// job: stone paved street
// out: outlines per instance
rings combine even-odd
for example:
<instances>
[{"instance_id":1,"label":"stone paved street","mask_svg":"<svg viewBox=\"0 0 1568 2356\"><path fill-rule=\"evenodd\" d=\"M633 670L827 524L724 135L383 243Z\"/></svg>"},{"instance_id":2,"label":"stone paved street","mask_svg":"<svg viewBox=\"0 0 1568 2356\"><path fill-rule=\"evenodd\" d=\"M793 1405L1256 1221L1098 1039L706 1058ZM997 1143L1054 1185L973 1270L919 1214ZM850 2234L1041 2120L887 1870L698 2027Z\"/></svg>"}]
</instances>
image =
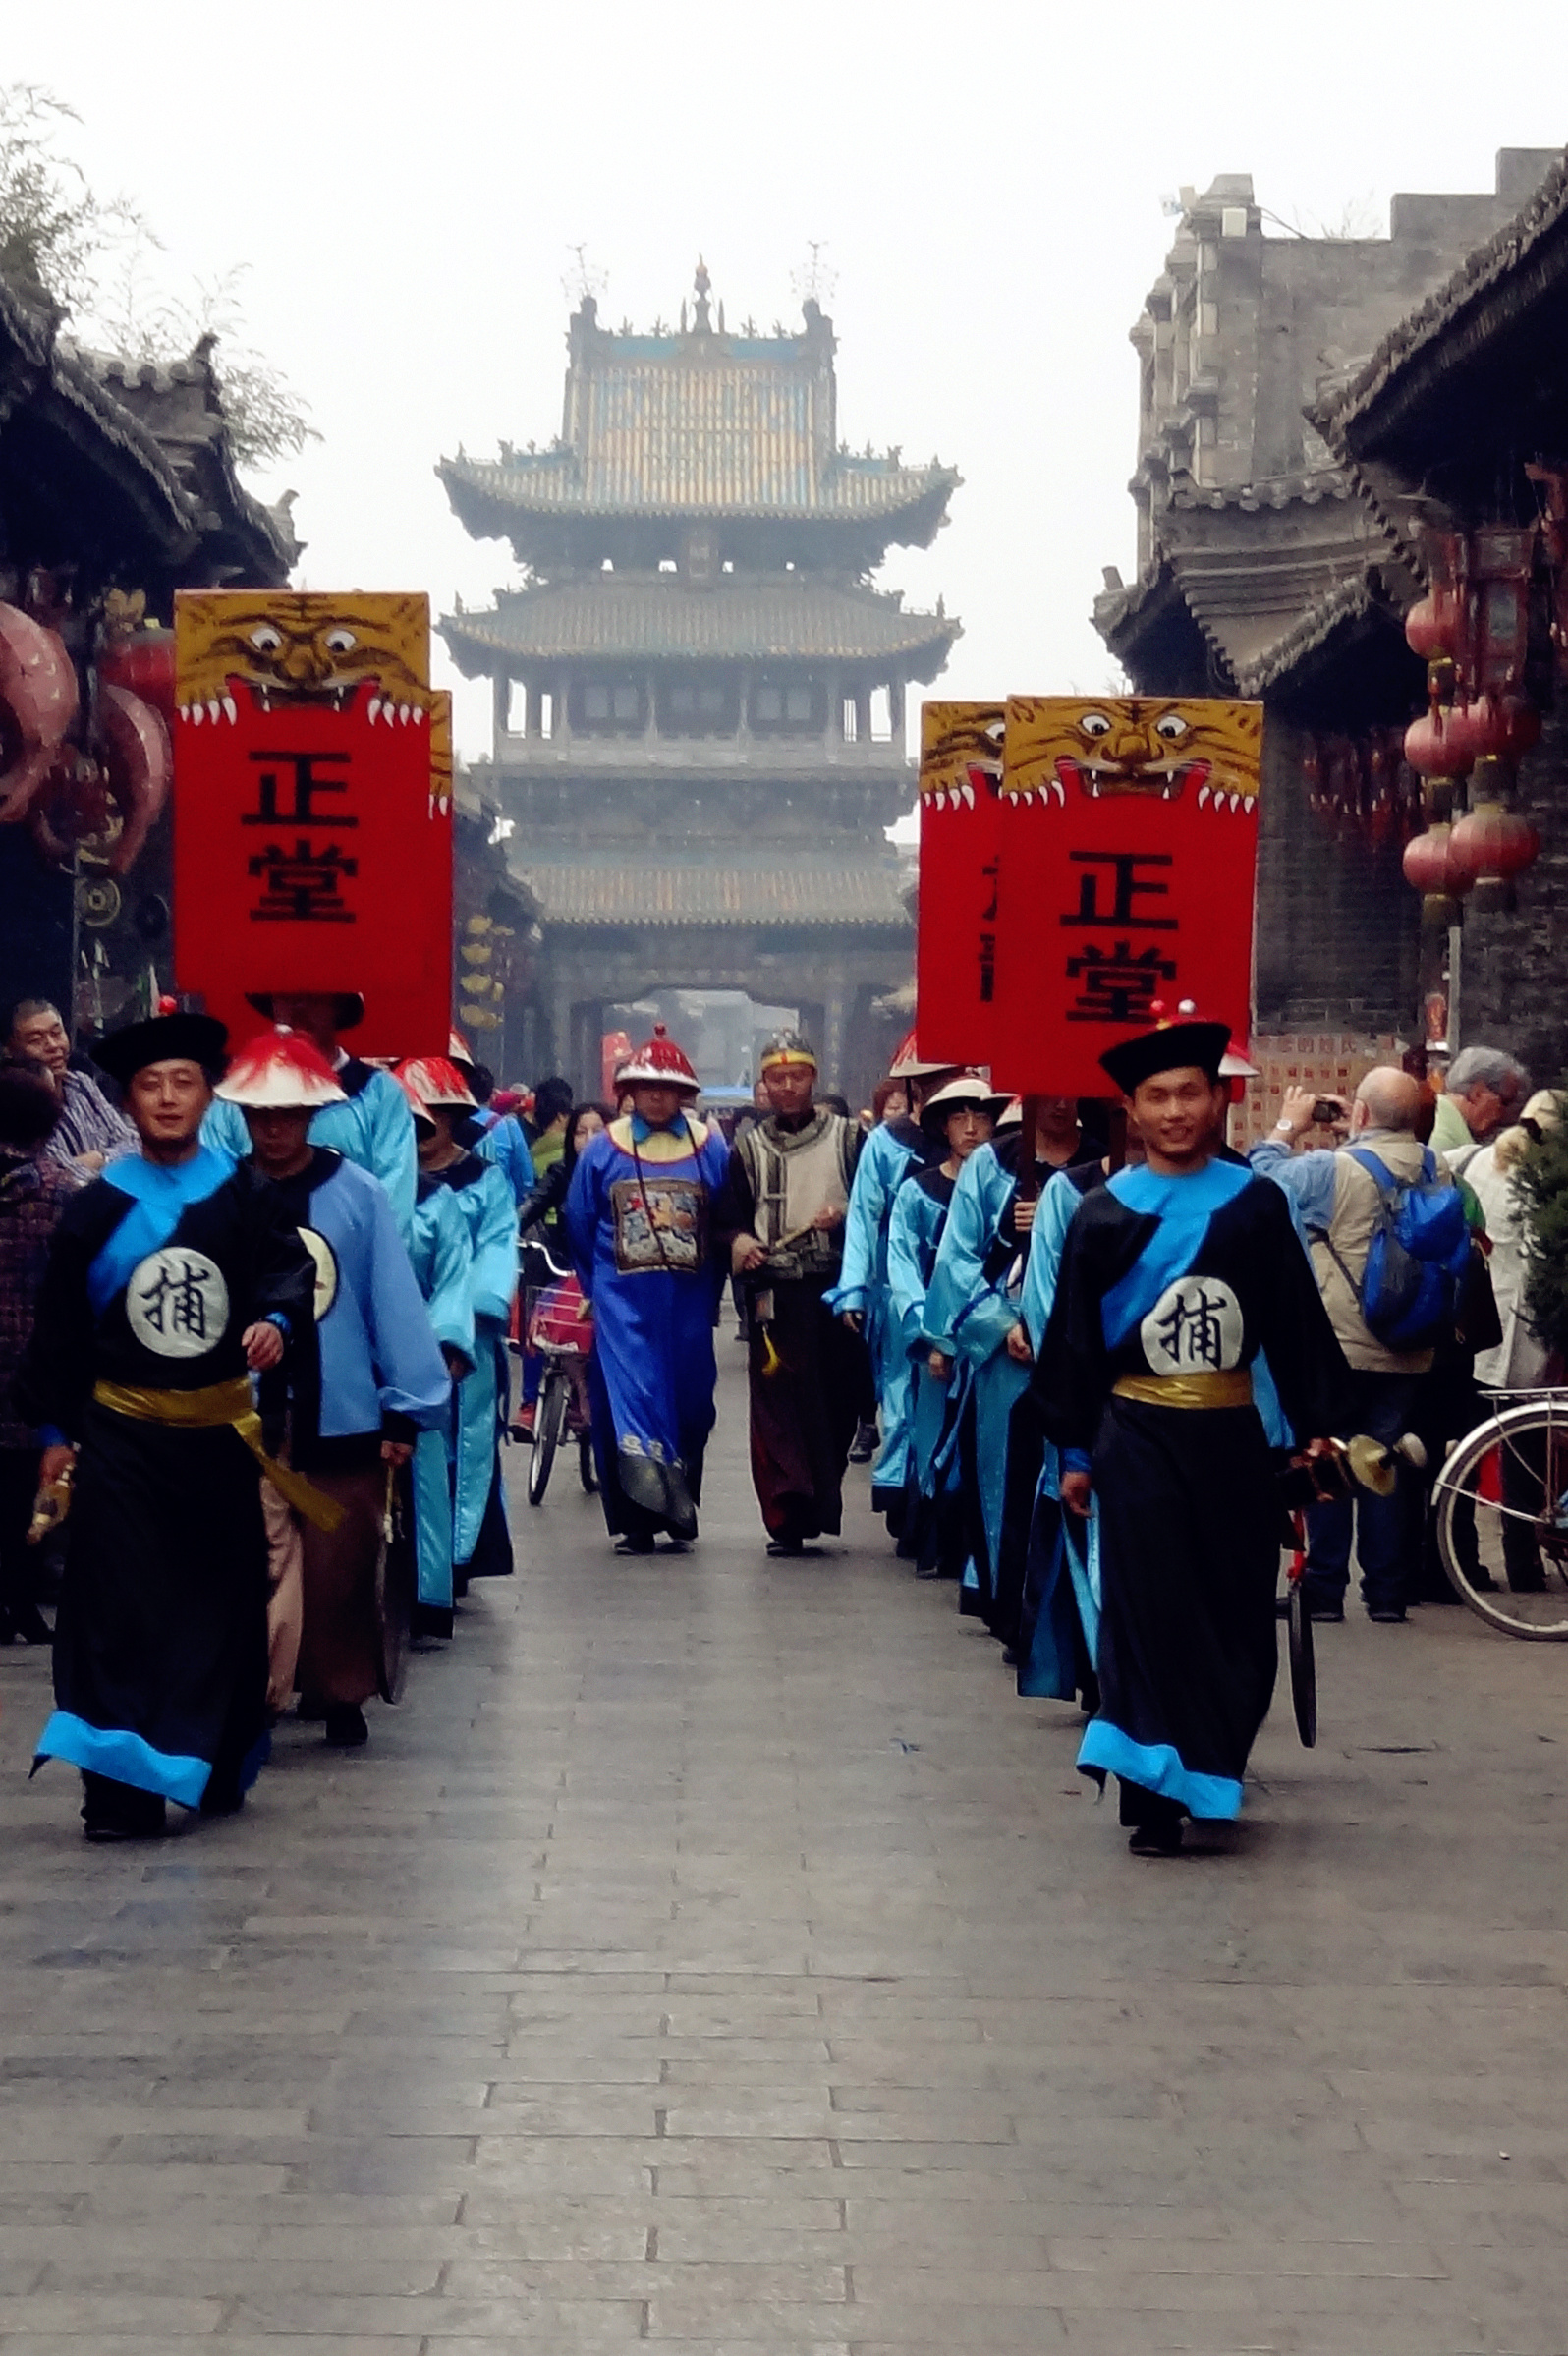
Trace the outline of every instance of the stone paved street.
<instances>
[{"instance_id":1,"label":"stone paved street","mask_svg":"<svg viewBox=\"0 0 1568 2356\"><path fill-rule=\"evenodd\" d=\"M1180 1863L1140 1863L1073 1769L1077 1712L1014 1700L989 1639L893 1562L858 1476L844 1549L798 1565L764 1561L746 1477L740 1385L729 1362L702 1542L691 1558L618 1563L566 1465L541 1513L519 1506L521 1577L477 1593L449 1654L417 1660L404 1706L376 1713L370 1752L339 1760L292 1722L244 1819L134 1850L86 1849L65 1769L24 1780L47 1687L40 1656L0 1653L0 2356L172 2356L211 2341L233 2356L482 2356L651 2344L670 2356L866 2351L1289 2351L1296 2356L1559 2356L1568 2345L1568 1939L1564 1928L1568 1656L1492 1638L1457 1609L1321 1631L1322 1745L1304 1755L1282 1702L1264 1734L1246 1825Z\"/></svg>"}]
</instances>

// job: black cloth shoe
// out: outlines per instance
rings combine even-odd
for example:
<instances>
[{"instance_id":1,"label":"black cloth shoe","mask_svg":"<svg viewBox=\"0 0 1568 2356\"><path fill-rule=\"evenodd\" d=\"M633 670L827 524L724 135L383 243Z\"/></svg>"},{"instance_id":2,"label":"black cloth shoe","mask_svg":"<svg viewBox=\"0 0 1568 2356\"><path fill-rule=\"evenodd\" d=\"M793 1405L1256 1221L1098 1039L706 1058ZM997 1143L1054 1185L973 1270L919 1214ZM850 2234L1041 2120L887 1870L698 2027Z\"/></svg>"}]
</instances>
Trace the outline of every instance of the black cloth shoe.
<instances>
[{"instance_id":1,"label":"black cloth shoe","mask_svg":"<svg viewBox=\"0 0 1568 2356\"><path fill-rule=\"evenodd\" d=\"M1405 1609L1389 1606L1374 1607L1369 1607L1368 1614L1369 1619L1372 1624L1381 1625L1405 1624L1406 1620Z\"/></svg>"},{"instance_id":2,"label":"black cloth shoe","mask_svg":"<svg viewBox=\"0 0 1568 2356\"><path fill-rule=\"evenodd\" d=\"M769 1557L800 1557L805 1551L805 1542L798 1533L786 1532L768 1540L766 1550Z\"/></svg>"},{"instance_id":3,"label":"black cloth shoe","mask_svg":"<svg viewBox=\"0 0 1568 2356\"><path fill-rule=\"evenodd\" d=\"M83 1771L84 1803L81 1813L87 1841L106 1842L161 1838L166 1830L166 1809L163 1797L92 1772Z\"/></svg>"},{"instance_id":4,"label":"black cloth shoe","mask_svg":"<svg viewBox=\"0 0 1568 2356\"><path fill-rule=\"evenodd\" d=\"M235 1815L243 1808L246 1796L234 1779L212 1777L209 1781L199 1803L199 1814L205 1818L219 1818Z\"/></svg>"},{"instance_id":5,"label":"black cloth shoe","mask_svg":"<svg viewBox=\"0 0 1568 2356\"><path fill-rule=\"evenodd\" d=\"M328 1706L320 1696L302 1692L299 1697L296 1712L298 1719L305 1723L318 1723L324 1720L328 1712Z\"/></svg>"},{"instance_id":6,"label":"black cloth shoe","mask_svg":"<svg viewBox=\"0 0 1568 2356\"><path fill-rule=\"evenodd\" d=\"M357 1706L328 1705L325 1711L324 1738L327 1745L345 1749L363 1746L368 1741L368 1729L363 1711Z\"/></svg>"},{"instance_id":7,"label":"black cloth shoe","mask_svg":"<svg viewBox=\"0 0 1568 2356\"><path fill-rule=\"evenodd\" d=\"M616 1540L614 1551L618 1556L641 1556L651 1555L655 1550L655 1542L652 1533L629 1533Z\"/></svg>"},{"instance_id":8,"label":"black cloth shoe","mask_svg":"<svg viewBox=\"0 0 1568 2356\"><path fill-rule=\"evenodd\" d=\"M1183 1828L1179 1817L1173 1823L1146 1823L1135 1828L1129 1836L1129 1850L1132 1855L1145 1857L1168 1857L1180 1854L1183 1846Z\"/></svg>"},{"instance_id":9,"label":"black cloth shoe","mask_svg":"<svg viewBox=\"0 0 1568 2356\"><path fill-rule=\"evenodd\" d=\"M859 1466L869 1464L875 1455L879 1439L878 1425L873 1420L860 1422L848 1457L848 1463Z\"/></svg>"},{"instance_id":10,"label":"black cloth shoe","mask_svg":"<svg viewBox=\"0 0 1568 2356\"><path fill-rule=\"evenodd\" d=\"M0 1644L23 1643L29 1646L51 1646L53 1641L53 1633L34 1601L0 1605Z\"/></svg>"}]
</instances>

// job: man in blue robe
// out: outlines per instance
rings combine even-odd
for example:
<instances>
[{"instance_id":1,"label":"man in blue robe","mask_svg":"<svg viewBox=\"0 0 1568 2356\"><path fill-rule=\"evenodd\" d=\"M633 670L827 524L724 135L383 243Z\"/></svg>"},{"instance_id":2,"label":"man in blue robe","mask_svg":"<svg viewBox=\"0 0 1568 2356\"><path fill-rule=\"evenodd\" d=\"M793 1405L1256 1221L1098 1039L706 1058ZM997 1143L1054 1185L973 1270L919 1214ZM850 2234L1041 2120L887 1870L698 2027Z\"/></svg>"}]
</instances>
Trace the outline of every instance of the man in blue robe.
<instances>
[{"instance_id":1,"label":"man in blue robe","mask_svg":"<svg viewBox=\"0 0 1568 2356\"><path fill-rule=\"evenodd\" d=\"M914 1395L911 1490L904 1526L919 1577L965 1577L985 1543L980 1521L974 1388L969 1361L956 1359L946 1319L931 1311L931 1290L942 1239L963 1174L989 1139L995 1118L1007 1104L976 1074L962 1074L927 1095L921 1114L921 1128L946 1150L941 1161L909 1174L894 1198L888 1236L888 1273L891 1308L911 1370Z\"/></svg>"},{"instance_id":2,"label":"man in blue robe","mask_svg":"<svg viewBox=\"0 0 1568 2356\"><path fill-rule=\"evenodd\" d=\"M871 1470L872 1508L886 1515L891 1536L900 1537L913 1449L913 1389L910 1366L891 1308L887 1263L888 1237L894 1199L901 1183L914 1170L941 1159L941 1146L927 1137L915 1117L907 1115L878 1123L868 1138L857 1165L846 1220L843 1258L837 1286L825 1296L827 1306L865 1338L869 1355L881 1425L881 1445ZM924 1096L958 1072L957 1065L936 1065L917 1057L913 1031L898 1049L888 1077L904 1081L915 1116Z\"/></svg>"},{"instance_id":3,"label":"man in blue robe","mask_svg":"<svg viewBox=\"0 0 1568 2356\"><path fill-rule=\"evenodd\" d=\"M1297 1439L1339 1430L1347 1371L1281 1191L1216 1151L1227 1093L1217 1073L1229 1039L1226 1025L1180 1018L1107 1051L1100 1059L1137 1122L1147 1160L1087 1195L1068 1229L1056 1295L1034 1382L1043 1428L1062 1453L1061 1501L1080 1516L1097 1495L1101 1528L1100 1710L1087 1728L1078 1765L1098 1781L1115 1772L1135 1853L1164 1855L1180 1849L1183 1818L1230 1820L1241 1811L1246 1761L1270 1701L1278 1659L1274 1601L1283 1520L1264 1426L1254 1403L1253 1365L1262 1349Z\"/></svg>"},{"instance_id":4,"label":"man in blue robe","mask_svg":"<svg viewBox=\"0 0 1568 2356\"><path fill-rule=\"evenodd\" d=\"M476 1346L469 1228L453 1189L421 1170L419 1178L410 1254L416 1277L453 1384L460 1386L476 1365ZM450 1462L455 1460L459 1387L453 1394L439 1428L419 1432L412 1462L416 1593L412 1624L415 1635L450 1639L454 1630L453 1503Z\"/></svg>"},{"instance_id":5,"label":"man in blue robe","mask_svg":"<svg viewBox=\"0 0 1568 2356\"><path fill-rule=\"evenodd\" d=\"M1020 1307L1038 1188L1059 1169L1099 1171L1072 1097L1035 1096L1036 1134L1031 1148L1023 1137L1024 1105L1009 1106L991 1142L971 1157L959 1181L932 1280L932 1318L949 1335L946 1351L970 1367L975 1395L978 1481L985 1543L978 1561L979 1579L965 1588L964 1606L980 1614L1005 1648L1017 1649L1029 1528L1040 1459L1040 1437L1024 1404L1033 1357Z\"/></svg>"},{"instance_id":6,"label":"man in blue robe","mask_svg":"<svg viewBox=\"0 0 1568 2356\"><path fill-rule=\"evenodd\" d=\"M394 1480L411 1458L418 1432L437 1426L447 1410L452 1385L385 1193L377 1182L341 1155L308 1141L313 1115L343 1096L329 1064L302 1034L273 1032L246 1045L218 1087L220 1099L241 1109L251 1139L252 1165L269 1181L316 1266L313 1333L297 1352L288 1375L262 1377L262 1417L286 1417L288 1461L343 1509L334 1529L316 1528L280 1498L266 1505L273 1585L271 1704L281 1709L297 1673L303 1715L323 1719L327 1744L350 1749L368 1739L363 1705L380 1686L391 1700L405 1627L385 1623L407 1609L378 1599L377 1570L392 1514ZM296 1662L279 1657L295 1620L289 1604L297 1592L300 1616Z\"/></svg>"},{"instance_id":7,"label":"man in blue robe","mask_svg":"<svg viewBox=\"0 0 1568 2356\"><path fill-rule=\"evenodd\" d=\"M630 1092L632 1109L590 1140L578 1159L567 1198L566 1219L579 1280L594 1316L594 1346L588 1369L593 1441L606 1523L622 1554L650 1554L660 1533L682 1546L697 1537L703 1456L714 1419L715 1364L712 1328L720 1279L711 1248L714 1204L729 1162L725 1141L687 1109L700 1091L697 1074L680 1047L659 1027L617 1073L617 1086Z\"/></svg>"},{"instance_id":8,"label":"man in blue robe","mask_svg":"<svg viewBox=\"0 0 1568 2356\"><path fill-rule=\"evenodd\" d=\"M200 1128L225 1059L225 1027L209 1017L168 1012L108 1037L95 1058L120 1086L142 1147L74 1196L56 1229L16 1398L44 1439L40 1481L75 1473L54 1660L55 1711L37 1741L37 1759L64 1758L83 1770L86 1836L101 1840L160 1835L168 1799L211 1815L235 1811L265 1756L267 1557L257 1470L309 1510L331 1514L330 1502L267 1459L248 1376L275 1368L309 1337L314 1272L309 1255L267 1181L200 1144Z\"/></svg>"},{"instance_id":9,"label":"man in blue robe","mask_svg":"<svg viewBox=\"0 0 1568 2356\"><path fill-rule=\"evenodd\" d=\"M511 1575L515 1566L499 1459L507 1423L510 1375L507 1340L518 1280L517 1212L511 1187L499 1170L460 1144L460 1133L476 1105L465 1080L448 1058L410 1059L397 1067L396 1078L406 1094L417 1125L420 1173L452 1194L468 1233L470 1297L475 1320L475 1360L458 1390L451 1443L454 1594L462 1595L474 1577Z\"/></svg>"},{"instance_id":10,"label":"man in blue robe","mask_svg":"<svg viewBox=\"0 0 1568 2356\"><path fill-rule=\"evenodd\" d=\"M311 1145L331 1149L380 1181L387 1194L400 1234L407 1240L412 1227L417 1158L412 1118L405 1097L389 1074L348 1054L338 1037L364 1019L364 999L357 993L268 993L253 994L249 1002L270 1022L303 1034L323 1055L342 1088L343 1099L324 1106L313 1117L309 1135ZM239 1161L250 1150L245 1122L238 1106L214 1103L203 1131L203 1139Z\"/></svg>"}]
</instances>

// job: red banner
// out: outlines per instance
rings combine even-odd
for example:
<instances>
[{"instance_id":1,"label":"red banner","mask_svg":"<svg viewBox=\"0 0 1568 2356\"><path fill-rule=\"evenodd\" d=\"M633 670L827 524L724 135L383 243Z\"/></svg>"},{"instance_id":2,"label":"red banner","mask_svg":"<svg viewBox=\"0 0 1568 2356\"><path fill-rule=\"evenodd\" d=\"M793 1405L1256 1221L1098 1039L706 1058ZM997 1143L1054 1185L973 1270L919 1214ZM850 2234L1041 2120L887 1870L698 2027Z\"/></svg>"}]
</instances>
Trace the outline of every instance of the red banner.
<instances>
[{"instance_id":1,"label":"red banner","mask_svg":"<svg viewBox=\"0 0 1568 2356\"><path fill-rule=\"evenodd\" d=\"M365 1018L352 1035L355 1052L373 1055L444 1053L450 1032L452 886L449 700L419 681L418 599L332 598L277 592L198 593L177 600L178 706L175 729L175 963L180 989L200 996L240 1039L260 1027L250 992L359 992L365 1000ZM384 631L377 649L371 626L384 612L406 628L400 641ZM331 639L313 669L301 647Z\"/></svg>"},{"instance_id":2,"label":"red banner","mask_svg":"<svg viewBox=\"0 0 1568 2356\"><path fill-rule=\"evenodd\" d=\"M1254 703L1201 700L1014 698L1006 704L1005 766L1000 806L993 1078L1018 1094L1106 1094L1112 1092L1097 1059L1107 1047L1151 1026L1155 1001L1172 1011L1185 999L1244 1037L1250 1022L1254 896L1262 707Z\"/></svg>"},{"instance_id":3,"label":"red banner","mask_svg":"<svg viewBox=\"0 0 1568 2356\"><path fill-rule=\"evenodd\" d=\"M1003 705L992 703L929 701L923 704L920 781L920 891L917 953L917 1039L920 1056L927 1060L985 1066L991 1059L996 962L998 799L1002 778Z\"/></svg>"}]
</instances>

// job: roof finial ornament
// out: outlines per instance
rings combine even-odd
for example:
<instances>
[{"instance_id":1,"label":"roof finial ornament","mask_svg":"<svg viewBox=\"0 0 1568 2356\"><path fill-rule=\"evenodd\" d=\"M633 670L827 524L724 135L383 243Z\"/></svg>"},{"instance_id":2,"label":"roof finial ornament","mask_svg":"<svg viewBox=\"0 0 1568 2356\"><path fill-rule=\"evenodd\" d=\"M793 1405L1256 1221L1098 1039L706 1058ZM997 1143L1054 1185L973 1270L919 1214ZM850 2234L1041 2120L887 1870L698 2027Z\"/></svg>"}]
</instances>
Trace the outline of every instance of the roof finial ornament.
<instances>
[{"instance_id":1,"label":"roof finial ornament","mask_svg":"<svg viewBox=\"0 0 1568 2356\"><path fill-rule=\"evenodd\" d=\"M695 331L700 333L711 332L710 307L708 299L711 283L704 259L700 255L694 279L694 286L697 298L695 320Z\"/></svg>"}]
</instances>

